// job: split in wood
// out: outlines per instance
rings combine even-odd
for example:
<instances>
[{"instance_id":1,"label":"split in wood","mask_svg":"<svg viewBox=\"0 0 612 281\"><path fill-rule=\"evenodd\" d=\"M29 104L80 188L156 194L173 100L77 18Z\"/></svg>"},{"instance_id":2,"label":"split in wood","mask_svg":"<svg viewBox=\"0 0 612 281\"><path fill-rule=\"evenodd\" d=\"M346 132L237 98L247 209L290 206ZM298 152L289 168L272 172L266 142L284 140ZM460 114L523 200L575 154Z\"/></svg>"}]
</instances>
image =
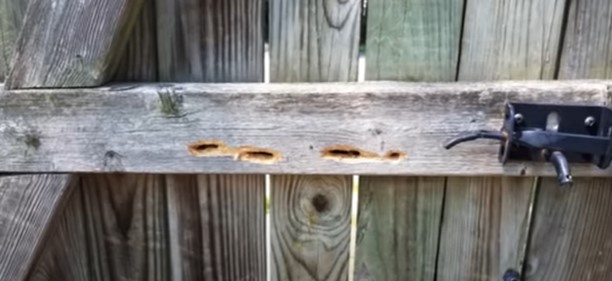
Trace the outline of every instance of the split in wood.
<instances>
[{"instance_id":1,"label":"split in wood","mask_svg":"<svg viewBox=\"0 0 612 281\"><path fill-rule=\"evenodd\" d=\"M376 153L353 147L346 145L336 145L325 148L321 152L321 156L325 159L347 163L361 163L384 162L398 162L406 158L406 153L398 150L393 150L389 151L383 156L381 156Z\"/></svg>"},{"instance_id":2,"label":"split in wood","mask_svg":"<svg viewBox=\"0 0 612 281\"><path fill-rule=\"evenodd\" d=\"M283 159L280 153L269 149L249 146L233 147L228 146L221 141L215 140L202 140L192 144L188 148L191 155L198 157L232 157L236 160L260 164L273 164Z\"/></svg>"}]
</instances>

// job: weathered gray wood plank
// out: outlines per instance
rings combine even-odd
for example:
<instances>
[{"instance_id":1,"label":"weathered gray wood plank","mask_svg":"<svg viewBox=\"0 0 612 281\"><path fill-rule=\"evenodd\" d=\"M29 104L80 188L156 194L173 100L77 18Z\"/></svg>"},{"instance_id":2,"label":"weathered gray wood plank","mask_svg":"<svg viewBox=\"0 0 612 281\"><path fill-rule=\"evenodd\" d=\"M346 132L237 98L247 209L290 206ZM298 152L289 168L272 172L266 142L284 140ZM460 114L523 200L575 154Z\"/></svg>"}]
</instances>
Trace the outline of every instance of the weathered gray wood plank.
<instances>
[{"instance_id":1,"label":"weathered gray wood plank","mask_svg":"<svg viewBox=\"0 0 612 281\"><path fill-rule=\"evenodd\" d=\"M271 275L272 280L343 281L348 279L349 273L351 190L350 176L271 176ZM294 0L271 0L269 4L270 16L270 82L344 82L357 80L361 0L306 1ZM333 151L338 148L320 146L311 141L311 137L305 137L312 132L300 119L299 131L294 134L302 140L295 143L320 160L320 150ZM281 152L278 145L268 147L279 152L277 156L280 160L302 157L297 154ZM312 171L322 169L325 161L309 162ZM280 110L278 118L289 118L293 110ZM318 106L307 111L318 111L333 112L332 108L324 109ZM359 114L359 109L347 108L347 115ZM334 120L341 123L343 118ZM271 132L277 132L271 126ZM323 135L316 139L325 139Z\"/></svg>"},{"instance_id":2,"label":"weathered gray wood plank","mask_svg":"<svg viewBox=\"0 0 612 281\"><path fill-rule=\"evenodd\" d=\"M272 176L271 187L272 192L271 203L271 249L272 253L271 280L275 281L286 280L318 280L333 281L348 280L348 268L350 237L351 192L351 176Z\"/></svg>"},{"instance_id":3,"label":"weathered gray wood plank","mask_svg":"<svg viewBox=\"0 0 612 281\"><path fill-rule=\"evenodd\" d=\"M373 280L411 280L434 281L436 277L436 268L445 180L442 176L437 178L361 176L359 199L359 235L356 247L355 279L364 281ZM366 80L439 81L454 81L456 77L460 44L464 0L385 0L368 2L366 65ZM382 145L386 136L379 137Z\"/></svg>"},{"instance_id":4,"label":"weathered gray wood plank","mask_svg":"<svg viewBox=\"0 0 612 281\"><path fill-rule=\"evenodd\" d=\"M360 16L361 12L361 1L353 0L309 1L293 0L270 0L270 77L272 82L312 82L335 81L357 81Z\"/></svg>"},{"instance_id":5,"label":"weathered gray wood plank","mask_svg":"<svg viewBox=\"0 0 612 281\"><path fill-rule=\"evenodd\" d=\"M153 1L147 1L143 6L138 19L129 37L127 45L124 48L118 64L119 65L114 76L113 81L118 82L153 82L158 81L158 57L156 35L157 28L155 14L155 7Z\"/></svg>"},{"instance_id":6,"label":"weathered gray wood plank","mask_svg":"<svg viewBox=\"0 0 612 281\"><path fill-rule=\"evenodd\" d=\"M553 280L606 280L612 276L612 268L609 262L612 258L610 247L612 243L612 233L609 222L612 211L610 203L612 196L611 181L607 179L576 178L573 187L568 190L560 190L554 183L554 179L544 179L540 187L534 212L532 237L529 244L525 276L525 280L533 281L538 280L546 281ZM567 26L558 79L597 78L612 78L610 55L612 54L608 44L610 40L610 18L612 6L609 1L596 0L598 1L572 1L569 9Z\"/></svg>"},{"instance_id":7,"label":"weathered gray wood plank","mask_svg":"<svg viewBox=\"0 0 612 281\"><path fill-rule=\"evenodd\" d=\"M612 273L610 262L612 258L612 228L609 223L612 212L612 205L609 200L612 196L612 181L605 179L576 178L574 186L570 189L560 189L554 178L544 178L539 189L537 202L534 212L532 236L529 245L524 279L529 281L576 280L608 280Z\"/></svg>"},{"instance_id":8,"label":"weathered gray wood plank","mask_svg":"<svg viewBox=\"0 0 612 281\"><path fill-rule=\"evenodd\" d=\"M263 57L264 46L263 33L263 0L156 0L157 12L157 37L159 52L160 74L160 81L219 82L263 82L264 72Z\"/></svg>"},{"instance_id":9,"label":"weathered gray wood plank","mask_svg":"<svg viewBox=\"0 0 612 281\"><path fill-rule=\"evenodd\" d=\"M15 43L20 32L23 19L29 0L0 0L0 82L3 82L10 69L10 65Z\"/></svg>"},{"instance_id":10,"label":"weathered gray wood plank","mask_svg":"<svg viewBox=\"0 0 612 281\"><path fill-rule=\"evenodd\" d=\"M169 246L171 250L172 280L179 281L202 280L266 280L265 216L264 202L265 188L265 175L197 175L167 176L168 219L173 230L170 234ZM164 81L214 82L263 82L264 77L263 18L263 0L156 0L157 37L159 62L159 80ZM162 94L166 114L177 114L176 118L183 119L181 102L172 91ZM218 173L229 173L225 169ZM183 153L187 151L184 145Z\"/></svg>"},{"instance_id":11,"label":"weathered gray wood plank","mask_svg":"<svg viewBox=\"0 0 612 281\"><path fill-rule=\"evenodd\" d=\"M49 237L42 248L36 263L32 268L26 280L31 281L69 280L92 281L97 281L108 280L102 278L99 271L90 271L90 265L94 262L90 256L86 239L87 235L86 219L86 215L83 211L83 199L82 189L74 187L73 191L66 199L67 204L65 208L54 222L50 231Z\"/></svg>"},{"instance_id":12,"label":"weathered gray wood plank","mask_svg":"<svg viewBox=\"0 0 612 281\"><path fill-rule=\"evenodd\" d=\"M520 270L523 260L523 246L527 241L530 214L529 210L535 178L501 177L451 177L447 179L444 212L441 233L437 280L500 280L506 270L511 269Z\"/></svg>"},{"instance_id":13,"label":"weathered gray wood plank","mask_svg":"<svg viewBox=\"0 0 612 281\"><path fill-rule=\"evenodd\" d=\"M368 2L367 37L366 51L367 55L366 72L366 80L372 80L429 81L455 81L460 43L464 0L381 0Z\"/></svg>"},{"instance_id":14,"label":"weathered gray wood plank","mask_svg":"<svg viewBox=\"0 0 612 281\"><path fill-rule=\"evenodd\" d=\"M357 239L357 248L355 266L355 280L434 280L436 269L436 261L443 200L445 179L441 177L381 177L369 176L360 178L359 193L359 213Z\"/></svg>"},{"instance_id":15,"label":"weathered gray wood plank","mask_svg":"<svg viewBox=\"0 0 612 281\"><path fill-rule=\"evenodd\" d=\"M172 266L172 280L266 280L265 215L264 202L265 180L263 175L167 175L168 197L168 218L172 231L168 242L171 249L170 258Z\"/></svg>"},{"instance_id":16,"label":"weathered gray wood plank","mask_svg":"<svg viewBox=\"0 0 612 281\"><path fill-rule=\"evenodd\" d=\"M507 269L521 270L529 230L530 208L535 179L531 178L448 178L445 199L445 214L441 232L437 280L496 280L501 278ZM562 29L565 1L536 1L520 0L498 1L475 0L466 2L466 6L458 80L543 79L553 79L556 69Z\"/></svg>"},{"instance_id":17,"label":"weathered gray wood plank","mask_svg":"<svg viewBox=\"0 0 612 281\"><path fill-rule=\"evenodd\" d=\"M555 74L562 30L562 24L565 4L566 0L548 1L514 0L506 1L469 0L466 6L459 75L459 80L468 80L472 81L485 80L524 79L552 79Z\"/></svg>"},{"instance_id":18,"label":"weathered gray wood plank","mask_svg":"<svg viewBox=\"0 0 612 281\"><path fill-rule=\"evenodd\" d=\"M6 80L6 86L10 88L75 87L98 86L108 81L111 77L113 69L117 64L122 49L127 41L129 33L137 18L137 14L142 6L143 0L123 0L119 1L101 0L72 1L66 0L51 1L43 0L32 0L26 13L23 29L27 31L17 41L13 60L14 64L9 76Z\"/></svg>"},{"instance_id":19,"label":"weathered gray wood plank","mask_svg":"<svg viewBox=\"0 0 612 281\"><path fill-rule=\"evenodd\" d=\"M604 0L593 0L589 1L572 1L570 6L564 40L563 50L559 70L559 79L609 79L612 75L612 51L610 47L612 40L612 2Z\"/></svg>"},{"instance_id":20,"label":"weathered gray wood plank","mask_svg":"<svg viewBox=\"0 0 612 281\"><path fill-rule=\"evenodd\" d=\"M4 146L0 153L0 170L48 172L75 171L111 171L169 173L262 173L440 175L551 175L555 172L548 163L530 163L512 162L503 167L497 161L498 143L491 141L472 142L446 152L441 144L458 134L477 129L501 127L501 112L505 101L542 102L573 104L606 104L607 81L576 82L520 82L425 84L387 82L306 84L230 84L128 85L88 89L42 90L17 91L0 94L0 138ZM356 159L342 158L342 151L352 147L383 155L394 149L407 153L404 159L373 158L364 152ZM610 176L610 170L601 170L591 165L573 165L574 175ZM200 143L201 139L221 141L232 149L210 142ZM332 152L321 155L329 147ZM351 146L337 149L336 145Z\"/></svg>"},{"instance_id":21,"label":"weathered gray wood plank","mask_svg":"<svg viewBox=\"0 0 612 281\"><path fill-rule=\"evenodd\" d=\"M165 216L163 177L159 175L118 174L106 175L82 175L79 187L69 199L67 208L56 225L42 251L40 257L29 276L29 280L45 281L62 280L169 280L169 268L167 244L168 228L164 220Z\"/></svg>"},{"instance_id":22,"label":"weathered gray wood plank","mask_svg":"<svg viewBox=\"0 0 612 281\"><path fill-rule=\"evenodd\" d=\"M64 205L65 196L71 189L67 186L73 184L73 179L67 175L20 175L18 176L0 176L0 280L23 280L28 273L30 268L42 246L53 221L60 211L59 207Z\"/></svg>"}]
</instances>

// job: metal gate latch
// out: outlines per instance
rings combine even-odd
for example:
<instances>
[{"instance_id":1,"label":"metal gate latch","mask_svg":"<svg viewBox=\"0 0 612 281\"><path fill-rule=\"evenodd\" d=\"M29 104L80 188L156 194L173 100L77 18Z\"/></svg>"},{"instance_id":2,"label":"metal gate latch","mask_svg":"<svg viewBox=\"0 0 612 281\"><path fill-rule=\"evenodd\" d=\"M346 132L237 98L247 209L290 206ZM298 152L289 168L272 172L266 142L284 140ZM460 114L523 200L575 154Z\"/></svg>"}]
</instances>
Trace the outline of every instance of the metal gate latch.
<instances>
[{"instance_id":1,"label":"metal gate latch","mask_svg":"<svg viewBox=\"0 0 612 281\"><path fill-rule=\"evenodd\" d=\"M572 180L569 163L592 163L603 169L608 167L612 159L612 112L609 108L601 106L556 105L550 104L508 103L505 107L504 122L500 131L483 130L466 134L453 139L445 144L445 148L449 149L460 143L483 138L499 140L501 144L499 154L499 161L504 165L508 160L531 161L548 161L552 163L555 169L559 183L563 186L571 186Z\"/></svg>"}]
</instances>

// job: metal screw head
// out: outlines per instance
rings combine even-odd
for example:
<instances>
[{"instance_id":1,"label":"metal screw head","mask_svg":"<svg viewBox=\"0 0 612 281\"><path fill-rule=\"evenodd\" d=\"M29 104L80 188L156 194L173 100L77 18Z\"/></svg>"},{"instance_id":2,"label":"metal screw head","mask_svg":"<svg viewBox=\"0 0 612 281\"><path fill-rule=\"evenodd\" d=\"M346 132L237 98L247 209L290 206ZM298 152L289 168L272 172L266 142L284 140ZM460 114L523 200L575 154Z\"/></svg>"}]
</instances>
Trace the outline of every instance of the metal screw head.
<instances>
[{"instance_id":1,"label":"metal screw head","mask_svg":"<svg viewBox=\"0 0 612 281\"><path fill-rule=\"evenodd\" d=\"M523 115L519 113L516 113L514 116L515 122L518 124L522 123L524 119Z\"/></svg>"},{"instance_id":2,"label":"metal screw head","mask_svg":"<svg viewBox=\"0 0 612 281\"><path fill-rule=\"evenodd\" d=\"M520 274L516 271L512 269L508 269L504 274L503 277L503 281L520 281Z\"/></svg>"},{"instance_id":3,"label":"metal screw head","mask_svg":"<svg viewBox=\"0 0 612 281\"><path fill-rule=\"evenodd\" d=\"M585 119L584 124L589 127L590 127L595 125L596 121L594 117L590 116L589 116Z\"/></svg>"}]
</instances>

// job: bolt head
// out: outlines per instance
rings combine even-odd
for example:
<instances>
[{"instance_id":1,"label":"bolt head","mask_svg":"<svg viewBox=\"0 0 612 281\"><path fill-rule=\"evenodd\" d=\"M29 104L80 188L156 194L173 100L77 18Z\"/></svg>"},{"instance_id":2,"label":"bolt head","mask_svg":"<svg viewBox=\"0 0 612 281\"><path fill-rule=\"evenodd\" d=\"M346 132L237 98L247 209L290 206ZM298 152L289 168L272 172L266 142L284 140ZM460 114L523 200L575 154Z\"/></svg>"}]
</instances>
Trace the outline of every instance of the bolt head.
<instances>
[{"instance_id":1,"label":"bolt head","mask_svg":"<svg viewBox=\"0 0 612 281\"><path fill-rule=\"evenodd\" d=\"M584 122L586 126L590 127L595 125L596 121L596 119L594 117L590 116L588 116L585 120Z\"/></svg>"}]
</instances>

